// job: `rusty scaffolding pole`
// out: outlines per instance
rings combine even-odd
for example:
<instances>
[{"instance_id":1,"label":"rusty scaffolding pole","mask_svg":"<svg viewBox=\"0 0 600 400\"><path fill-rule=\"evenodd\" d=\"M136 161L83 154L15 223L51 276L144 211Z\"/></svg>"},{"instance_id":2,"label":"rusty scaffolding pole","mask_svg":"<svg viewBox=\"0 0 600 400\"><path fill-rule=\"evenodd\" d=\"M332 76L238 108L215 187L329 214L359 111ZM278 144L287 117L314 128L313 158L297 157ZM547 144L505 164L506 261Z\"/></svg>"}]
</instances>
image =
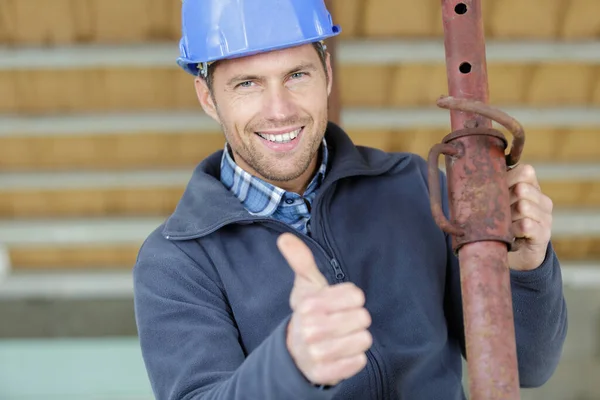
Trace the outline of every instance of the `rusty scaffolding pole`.
<instances>
[{"instance_id":1,"label":"rusty scaffolding pole","mask_svg":"<svg viewBox=\"0 0 600 400\"><path fill-rule=\"evenodd\" d=\"M509 191L506 180L507 168L518 163L524 144L524 131L519 123L501 111L488 106L488 85L484 33L480 0L441 0L449 96L440 98L437 103L439 107L450 110L451 133L431 149L429 156L429 180L432 212L439 226L452 237L452 245L459 258L465 329L470 398L474 400L513 400L520 399L513 312L508 261L508 251L514 250L510 214ZM438 158L442 153L445 157L450 215L450 221L443 215L439 182ZM509 154L505 155L507 141L501 132L492 128L492 121L496 121L512 133L513 141Z\"/></svg>"}]
</instances>

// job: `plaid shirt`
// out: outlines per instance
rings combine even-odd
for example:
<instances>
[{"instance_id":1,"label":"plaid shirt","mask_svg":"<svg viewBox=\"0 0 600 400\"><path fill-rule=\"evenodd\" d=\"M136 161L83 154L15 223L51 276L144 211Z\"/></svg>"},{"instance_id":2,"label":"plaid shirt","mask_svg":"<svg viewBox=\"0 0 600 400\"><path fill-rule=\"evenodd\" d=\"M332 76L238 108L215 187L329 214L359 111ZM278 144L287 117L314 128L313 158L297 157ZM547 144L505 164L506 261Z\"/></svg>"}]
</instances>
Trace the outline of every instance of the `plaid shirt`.
<instances>
[{"instance_id":1,"label":"plaid shirt","mask_svg":"<svg viewBox=\"0 0 600 400\"><path fill-rule=\"evenodd\" d=\"M322 141L322 161L319 169L302 196L282 189L251 175L236 164L229 152L228 146L226 143L221 163L221 181L242 203L251 214L259 216L271 217L287 224L305 234L310 234L310 210L317 191L325 176L328 158L328 153L325 139Z\"/></svg>"}]
</instances>

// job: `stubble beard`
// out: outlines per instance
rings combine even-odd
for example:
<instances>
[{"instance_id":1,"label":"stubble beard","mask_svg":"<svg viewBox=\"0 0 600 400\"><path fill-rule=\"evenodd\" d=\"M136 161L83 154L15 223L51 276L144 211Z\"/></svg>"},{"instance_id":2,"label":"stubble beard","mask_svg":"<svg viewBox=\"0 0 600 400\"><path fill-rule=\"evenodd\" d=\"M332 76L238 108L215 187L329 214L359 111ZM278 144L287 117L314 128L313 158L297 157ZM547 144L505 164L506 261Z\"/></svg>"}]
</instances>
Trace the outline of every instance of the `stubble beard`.
<instances>
[{"instance_id":1,"label":"stubble beard","mask_svg":"<svg viewBox=\"0 0 600 400\"><path fill-rule=\"evenodd\" d=\"M314 158L318 156L318 151L322 142L324 132L327 126L327 117L326 115L314 124L312 119L308 118L300 120L296 119L274 125L270 124L251 124L243 134L251 138L249 141L238 140L229 140L233 138L227 127L223 127L224 133L232 149L235 158L240 158L259 175L267 180L274 182L284 182L293 180L299 178L309 167ZM303 125L304 129L302 140L309 139L309 143L303 145L299 155L295 155L283 154L272 157L266 157L265 152L256 148L262 146L258 141L258 137L255 132L254 127L258 129L268 129L277 128L277 126L289 126L291 125ZM295 164L293 168L289 168L289 157L295 158ZM280 163L284 164L286 168L281 168ZM233 141L237 146L231 144ZM314 132L307 134L311 130Z\"/></svg>"}]
</instances>

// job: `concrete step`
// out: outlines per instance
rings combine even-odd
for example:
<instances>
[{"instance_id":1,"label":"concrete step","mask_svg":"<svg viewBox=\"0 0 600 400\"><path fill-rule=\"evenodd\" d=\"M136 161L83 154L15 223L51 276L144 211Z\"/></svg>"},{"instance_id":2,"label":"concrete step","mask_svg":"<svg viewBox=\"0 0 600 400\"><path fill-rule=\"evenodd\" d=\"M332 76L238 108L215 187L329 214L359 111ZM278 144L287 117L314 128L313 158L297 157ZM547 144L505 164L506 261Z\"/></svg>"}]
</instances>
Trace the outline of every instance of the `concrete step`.
<instances>
[{"instance_id":1,"label":"concrete step","mask_svg":"<svg viewBox=\"0 0 600 400\"><path fill-rule=\"evenodd\" d=\"M200 112L164 112L160 113L89 114L73 116L33 117L0 117L0 171L40 171L123 170L191 168L208 155L223 148L225 140L218 125ZM507 112L519 120L526 130L526 141L523 157L523 162L556 163L596 163L600 161L600 112L593 108L553 108L547 109L525 108L506 108ZM377 109L344 108L342 115L342 124L356 144L370 146L389 151L411 151L426 157L433 145L439 142L450 132L448 111L434 108L401 108ZM505 134L510 141L510 134Z\"/></svg>"},{"instance_id":2,"label":"concrete step","mask_svg":"<svg viewBox=\"0 0 600 400\"><path fill-rule=\"evenodd\" d=\"M107 378L112 375L110 365L120 358L128 367L128 376L132 374L137 377L135 381L111 377L112 393L127 391L130 396L143 393L143 365L136 349L136 333L130 274L99 274L49 274L42 276L15 274L12 283L6 282L0 286L0 317L4 323L0 325L0 358L10 361L11 368L6 369L6 363L0 364L0 376L8 379L2 389L14 396L27 394L33 398L42 393L37 386L27 391L15 382L25 382L24 374L30 377L39 375L38 384L49 385L47 378L49 368L57 368L62 378L53 377L52 390L48 385L44 390L44 398L51 398L60 385L63 394L78 391L80 399L92 385L96 396L104 389L91 383L91 373L79 373L81 362L93 365L93 382L108 382ZM600 397L600 386L597 378L600 371L599 343L600 331L599 262L593 268L596 283L587 278L584 285L575 284L571 279L572 267L565 267L565 295L569 312L570 323L563 356L556 372L546 385L540 388L521 390L522 400L594 400ZM61 381L74 374L80 377L77 382L86 381L88 385L61 387ZM18 279L25 289L17 296L14 283ZM112 399L109 392L103 399ZM35 295L23 295L28 291ZM138 358L132 358L135 352ZM13 397L19 399L28 397Z\"/></svg>"},{"instance_id":3,"label":"concrete step","mask_svg":"<svg viewBox=\"0 0 600 400\"><path fill-rule=\"evenodd\" d=\"M194 88L192 77L180 70L175 63L178 47L174 44L149 43L141 45L103 46L75 46L52 48L16 48L0 50L0 92L8 94L0 98L0 113L17 114L39 114L107 112L128 112L176 110L201 111ZM499 106L542 107L575 106L600 106L599 51L600 43L496 43L491 41L487 43L490 102ZM342 104L349 107L421 107L432 106L440 95L447 93L447 76L443 43L439 40L426 42L400 41L349 41L340 51L336 78L339 83Z\"/></svg>"}]
</instances>

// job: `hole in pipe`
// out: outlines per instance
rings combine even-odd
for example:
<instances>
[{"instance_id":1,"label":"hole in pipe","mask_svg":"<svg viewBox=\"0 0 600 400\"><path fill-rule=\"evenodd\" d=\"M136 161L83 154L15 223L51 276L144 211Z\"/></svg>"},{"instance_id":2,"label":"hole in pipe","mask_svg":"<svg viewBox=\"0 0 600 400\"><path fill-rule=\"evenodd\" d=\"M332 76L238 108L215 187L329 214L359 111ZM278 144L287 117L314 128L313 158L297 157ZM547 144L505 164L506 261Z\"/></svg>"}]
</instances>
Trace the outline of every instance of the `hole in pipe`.
<instances>
[{"instance_id":1,"label":"hole in pipe","mask_svg":"<svg viewBox=\"0 0 600 400\"><path fill-rule=\"evenodd\" d=\"M467 11L467 5L464 3L458 3L455 7L454 9L456 14L462 15L466 13Z\"/></svg>"},{"instance_id":2,"label":"hole in pipe","mask_svg":"<svg viewBox=\"0 0 600 400\"><path fill-rule=\"evenodd\" d=\"M467 74L471 72L471 68L472 68L471 64L467 62L463 62L459 67L459 71L464 74Z\"/></svg>"}]
</instances>

